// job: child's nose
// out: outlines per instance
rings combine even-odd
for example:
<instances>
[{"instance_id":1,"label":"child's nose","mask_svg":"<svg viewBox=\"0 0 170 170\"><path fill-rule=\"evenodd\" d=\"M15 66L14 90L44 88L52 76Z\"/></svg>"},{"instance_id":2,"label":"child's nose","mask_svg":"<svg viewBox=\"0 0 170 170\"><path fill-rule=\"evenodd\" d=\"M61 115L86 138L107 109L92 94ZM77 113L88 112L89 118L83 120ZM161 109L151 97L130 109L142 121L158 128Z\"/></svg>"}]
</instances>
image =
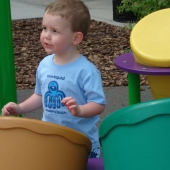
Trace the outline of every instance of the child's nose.
<instances>
[{"instance_id":1,"label":"child's nose","mask_svg":"<svg viewBox=\"0 0 170 170\"><path fill-rule=\"evenodd\" d=\"M50 31L46 31L45 36L45 37L49 39L51 36Z\"/></svg>"}]
</instances>

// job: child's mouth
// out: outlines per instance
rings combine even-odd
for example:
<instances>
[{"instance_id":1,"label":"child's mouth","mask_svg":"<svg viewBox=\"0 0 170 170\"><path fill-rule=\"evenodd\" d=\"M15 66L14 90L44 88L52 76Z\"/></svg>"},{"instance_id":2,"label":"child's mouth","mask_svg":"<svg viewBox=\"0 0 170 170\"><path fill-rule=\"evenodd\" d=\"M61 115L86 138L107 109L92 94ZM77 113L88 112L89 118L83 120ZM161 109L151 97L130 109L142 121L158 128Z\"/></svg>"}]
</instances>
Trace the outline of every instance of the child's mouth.
<instances>
[{"instance_id":1,"label":"child's mouth","mask_svg":"<svg viewBox=\"0 0 170 170\"><path fill-rule=\"evenodd\" d=\"M53 46L45 42L44 44L46 48L49 48Z\"/></svg>"}]
</instances>

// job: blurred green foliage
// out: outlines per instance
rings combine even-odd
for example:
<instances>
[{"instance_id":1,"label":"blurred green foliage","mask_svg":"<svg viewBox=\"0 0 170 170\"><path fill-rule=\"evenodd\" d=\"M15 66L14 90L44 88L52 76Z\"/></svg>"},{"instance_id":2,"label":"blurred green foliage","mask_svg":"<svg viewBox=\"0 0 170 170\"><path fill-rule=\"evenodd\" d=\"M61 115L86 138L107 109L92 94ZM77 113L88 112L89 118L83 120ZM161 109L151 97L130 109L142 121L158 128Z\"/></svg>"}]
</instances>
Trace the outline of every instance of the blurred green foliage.
<instances>
[{"instance_id":1,"label":"blurred green foliage","mask_svg":"<svg viewBox=\"0 0 170 170\"><path fill-rule=\"evenodd\" d=\"M119 13L128 12L132 11L133 12L136 17L137 15L137 20L139 20L149 14L156 11L161 9L170 8L170 0L121 0L121 2L120 6L117 7ZM167 17L169 17L168 15Z\"/></svg>"}]
</instances>

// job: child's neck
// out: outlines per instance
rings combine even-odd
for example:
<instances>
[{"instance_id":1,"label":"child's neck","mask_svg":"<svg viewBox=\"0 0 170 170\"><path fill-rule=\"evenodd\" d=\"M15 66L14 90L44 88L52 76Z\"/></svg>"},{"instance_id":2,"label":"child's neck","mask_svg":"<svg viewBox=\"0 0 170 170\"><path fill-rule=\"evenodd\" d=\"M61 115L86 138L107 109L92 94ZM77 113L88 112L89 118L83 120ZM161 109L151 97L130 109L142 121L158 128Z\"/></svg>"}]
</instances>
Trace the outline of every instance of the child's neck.
<instances>
[{"instance_id":1,"label":"child's neck","mask_svg":"<svg viewBox=\"0 0 170 170\"><path fill-rule=\"evenodd\" d=\"M75 51L75 53L69 54L68 55L62 54L55 54L54 59L53 58L54 63L58 65L62 65L70 63L74 61L80 57L80 55L79 51Z\"/></svg>"}]
</instances>

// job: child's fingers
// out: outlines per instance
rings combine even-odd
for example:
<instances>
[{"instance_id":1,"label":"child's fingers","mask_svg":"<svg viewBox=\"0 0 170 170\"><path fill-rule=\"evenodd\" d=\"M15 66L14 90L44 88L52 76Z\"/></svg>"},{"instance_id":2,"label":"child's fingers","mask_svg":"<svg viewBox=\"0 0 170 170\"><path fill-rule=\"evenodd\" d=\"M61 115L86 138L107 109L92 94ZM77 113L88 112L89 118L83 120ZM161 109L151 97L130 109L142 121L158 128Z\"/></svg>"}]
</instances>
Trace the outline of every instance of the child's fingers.
<instances>
[{"instance_id":1,"label":"child's fingers","mask_svg":"<svg viewBox=\"0 0 170 170\"><path fill-rule=\"evenodd\" d=\"M9 103L2 108L2 115L7 116L10 114L16 114L16 110L15 112L16 108L16 104L11 102L12 103Z\"/></svg>"},{"instance_id":2,"label":"child's fingers","mask_svg":"<svg viewBox=\"0 0 170 170\"><path fill-rule=\"evenodd\" d=\"M64 104L69 106L73 105L76 105L76 103L75 99L71 99L69 100Z\"/></svg>"},{"instance_id":3,"label":"child's fingers","mask_svg":"<svg viewBox=\"0 0 170 170\"><path fill-rule=\"evenodd\" d=\"M3 116L7 116L11 113L5 108L2 108L2 114Z\"/></svg>"},{"instance_id":4,"label":"child's fingers","mask_svg":"<svg viewBox=\"0 0 170 170\"><path fill-rule=\"evenodd\" d=\"M73 98L71 97L66 97L61 101L64 105L65 104L70 100Z\"/></svg>"}]
</instances>

